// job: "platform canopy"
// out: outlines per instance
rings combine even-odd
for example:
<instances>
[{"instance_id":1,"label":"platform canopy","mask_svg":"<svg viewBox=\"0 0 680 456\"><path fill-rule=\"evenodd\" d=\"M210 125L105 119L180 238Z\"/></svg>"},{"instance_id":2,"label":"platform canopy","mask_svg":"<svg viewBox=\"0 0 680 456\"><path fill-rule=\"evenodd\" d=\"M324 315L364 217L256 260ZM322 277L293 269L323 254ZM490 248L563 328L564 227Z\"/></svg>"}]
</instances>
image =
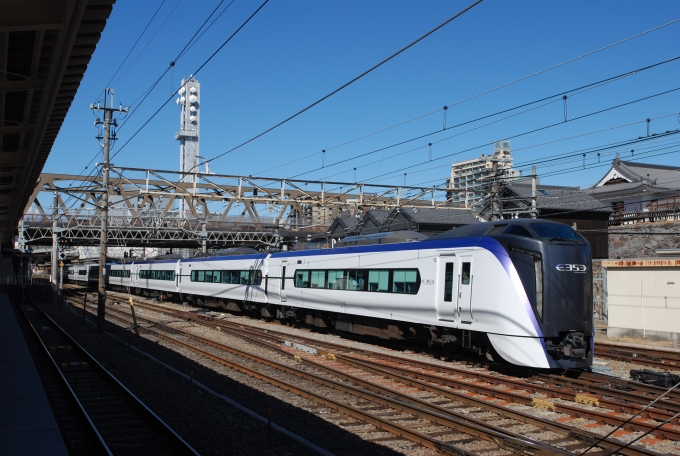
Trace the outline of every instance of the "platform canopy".
<instances>
[{"instance_id":1,"label":"platform canopy","mask_svg":"<svg viewBox=\"0 0 680 456\"><path fill-rule=\"evenodd\" d=\"M1 0L0 5L0 242L4 248L10 243L59 131L72 102L109 17L115 0Z\"/></svg>"}]
</instances>

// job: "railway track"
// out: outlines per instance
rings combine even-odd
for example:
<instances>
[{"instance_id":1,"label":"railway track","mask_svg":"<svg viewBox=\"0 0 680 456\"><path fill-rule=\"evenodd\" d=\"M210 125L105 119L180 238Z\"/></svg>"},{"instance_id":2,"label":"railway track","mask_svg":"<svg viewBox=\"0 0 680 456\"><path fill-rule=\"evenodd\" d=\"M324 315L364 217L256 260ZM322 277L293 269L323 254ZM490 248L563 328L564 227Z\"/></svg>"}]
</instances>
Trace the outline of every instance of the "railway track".
<instances>
[{"instance_id":1,"label":"railway track","mask_svg":"<svg viewBox=\"0 0 680 456\"><path fill-rule=\"evenodd\" d=\"M566 413L581 421L584 416L603 424L620 425L624 420L614 414L585 409L554 401L540 400L530 397L540 391L549 394L554 398L574 401L580 395L569 392L556 394L555 390L536 384L527 384L525 380L514 379L513 391L494 389L489 382L500 382L502 378L481 372L462 371L452 375L456 370L438 365L353 349L311 339L268 331L257 330L243 326L154 304L142 303L138 300L136 307L162 313L169 317L187 320L258 342L273 350L284 351L310 367L384 396L395 395L393 389L397 383L401 388L412 389L411 395L403 395L393 398L403 403L413 402L415 397L425 394L432 396L429 400L414 401L420 409L434 408L434 412L453 415L465 421L479 415L478 425L493 431L493 426L489 423L500 421L515 422L534 429L528 433L552 433L554 437L546 442L552 449L578 453L600 439L598 435L569 425L563 422L552 422L505 407L509 403L544 406L551 410ZM281 347L282 338L292 339L333 350L333 360ZM642 432L652 432L658 423L649 419L663 420L672 416L666 411L653 409L645 419L633 420L627 428ZM619 440L607 439L599 444L599 449L590 450L589 454L611 454L623 445ZM655 434L680 441L680 433L668 426ZM659 454L638 446L621 451L621 454ZM639 411L639 406L605 401L608 406L628 407L629 412ZM389 379L387 387L375 382L375 378ZM594 400L590 395L583 395L582 400ZM500 430L506 429L519 424L506 424ZM631 433L624 429L618 436ZM211 344L206 340L201 340L199 344ZM466 393L456 392L463 389Z\"/></svg>"},{"instance_id":2,"label":"railway track","mask_svg":"<svg viewBox=\"0 0 680 456\"><path fill-rule=\"evenodd\" d=\"M151 455L199 455L193 448L122 384L36 305L28 305L18 307L50 361L99 441L100 448L103 454L116 455L140 454Z\"/></svg>"},{"instance_id":3,"label":"railway track","mask_svg":"<svg viewBox=\"0 0 680 456\"><path fill-rule=\"evenodd\" d=\"M598 356L641 364L662 369L667 369L680 370L680 352L677 351L663 350L615 344L600 343L595 344L595 354Z\"/></svg>"}]
</instances>

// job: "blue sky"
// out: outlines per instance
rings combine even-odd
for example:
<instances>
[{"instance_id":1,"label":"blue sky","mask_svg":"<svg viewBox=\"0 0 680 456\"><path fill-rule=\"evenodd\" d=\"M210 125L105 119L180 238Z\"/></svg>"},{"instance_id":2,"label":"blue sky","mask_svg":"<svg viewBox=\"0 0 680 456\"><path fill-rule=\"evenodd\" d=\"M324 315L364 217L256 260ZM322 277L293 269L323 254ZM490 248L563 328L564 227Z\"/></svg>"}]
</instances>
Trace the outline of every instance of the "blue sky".
<instances>
[{"instance_id":1,"label":"blue sky","mask_svg":"<svg viewBox=\"0 0 680 456\"><path fill-rule=\"evenodd\" d=\"M335 163L442 128L444 115L441 111L341 147L333 147L465 99L668 22L680 18L680 3L673 1L637 2L567 2L487 0L339 93L272 132L211 163L211 172L285 178L297 175L316 180L354 181L354 167L357 181L403 184L421 186L440 184L450 175L450 163L492 152L492 146L475 147L565 120L562 101L462 134L488 121L453 129L341 164ZM471 1L289 1L273 0L195 76L202 88L201 156L213 158L256 135L332 91L467 6ZM564 141L556 140L667 115L650 123L652 133L680 129L680 95L679 91L511 140L515 162L525 170L535 163L544 184L592 186L605 172L614 152L603 150L599 168L594 154L587 156L588 169L578 169L582 159L549 167L545 158L647 135L645 122ZM102 99L103 89L163 0L118 0L43 172L79 174L91 160L101 161L90 104ZM470 101L452 106L446 114L449 126L679 56L680 22ZM179 86L180 79L193 73L261 3L256 1L237 0L164 78L119 132L112 162L117 166L179 169L179 143L173 139L179 125L179 110L172 100L124 149L119 149ZM117 103L132 104L165 70L220 0L166 0L113 86ZM568 119L678 87L679 60L567 98ZM636 158L645 150L650 156L642 162L680 165L673 137L640 145ZM325 169L321 169L321 150L326 148ZM311 154L317 154L291 164L286 163ZM434 161L429 163L429 142Z\"/></svg>"}]
</instances>

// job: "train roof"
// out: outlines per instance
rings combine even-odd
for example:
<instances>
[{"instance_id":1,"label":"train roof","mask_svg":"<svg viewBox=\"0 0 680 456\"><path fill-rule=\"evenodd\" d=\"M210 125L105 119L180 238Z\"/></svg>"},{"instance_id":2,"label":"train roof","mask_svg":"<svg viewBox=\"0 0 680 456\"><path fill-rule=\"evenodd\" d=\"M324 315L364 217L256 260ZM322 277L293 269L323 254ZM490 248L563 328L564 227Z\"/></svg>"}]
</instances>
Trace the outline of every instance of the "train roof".
<instances>
[{"instance_id":1,"label":"train roof","mask_svg":"<svg viewBox=\"0 0 680 456\"><path fill-rule=\"evenodd\" d=\"M548 239L554 237L559 237L564 234L565 228L569 233L573 232L581 240L586 240L568 225L562 223L541 219L521 218L517 219L501 220L489 222L484 222L453 229L437 235L422 242L438 240L476 237L499 234L518 234L518 230L508 228L509 226L516 227L523 227L529 231L529 237L533 237L536 239Z\"/></svg>"},{"instance_id":2,"label":"train roof","mask_svg":"<svg viewBox=\"0 0 680 456\"><path fill-rule=\"evenodd\" d=\"M341 247L362 245L383 244L419 241L429 238L427 236L417 232L408 230L401 231L397 231L369 234L345 237L334 245L337 247Z\"/></svg>"}]
</instances>

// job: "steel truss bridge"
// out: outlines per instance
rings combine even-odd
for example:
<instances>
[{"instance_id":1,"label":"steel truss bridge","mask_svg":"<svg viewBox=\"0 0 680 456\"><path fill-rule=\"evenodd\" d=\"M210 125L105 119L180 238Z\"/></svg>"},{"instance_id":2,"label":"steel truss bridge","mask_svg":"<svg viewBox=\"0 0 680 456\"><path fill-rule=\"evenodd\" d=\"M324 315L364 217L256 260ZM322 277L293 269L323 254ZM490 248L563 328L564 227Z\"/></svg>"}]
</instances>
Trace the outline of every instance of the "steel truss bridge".
<instances>
[{"instance_id":1,"label":"steel truss bridge","mask_svg":"<svg viewBox=\"0 0 680 456\"><path fill-rule=\"evenodd\" d=\"M57 233L61 244L70 246L93 245L99 242L102 209L100 205L101 195L107 190L109 195L108 240L110 246L129 247L175 247L179 248L220 247L244 245L262 248L271 248L292 240L325 239L327 230L335 217L343 213L355 215L371 209L393 209L399 207L442 207L447 204L445 188L397 186L362 183L330 182L216 174L199 172L188 174L175 171L112 167L108 190L104 188L100 176L80 176L60 174L42 174L23 217L20 234L25 244L42 245L53 244L53 233ZM185 201L186 213L178 213L179 201Z\"/></svg>"}]
</instances>

